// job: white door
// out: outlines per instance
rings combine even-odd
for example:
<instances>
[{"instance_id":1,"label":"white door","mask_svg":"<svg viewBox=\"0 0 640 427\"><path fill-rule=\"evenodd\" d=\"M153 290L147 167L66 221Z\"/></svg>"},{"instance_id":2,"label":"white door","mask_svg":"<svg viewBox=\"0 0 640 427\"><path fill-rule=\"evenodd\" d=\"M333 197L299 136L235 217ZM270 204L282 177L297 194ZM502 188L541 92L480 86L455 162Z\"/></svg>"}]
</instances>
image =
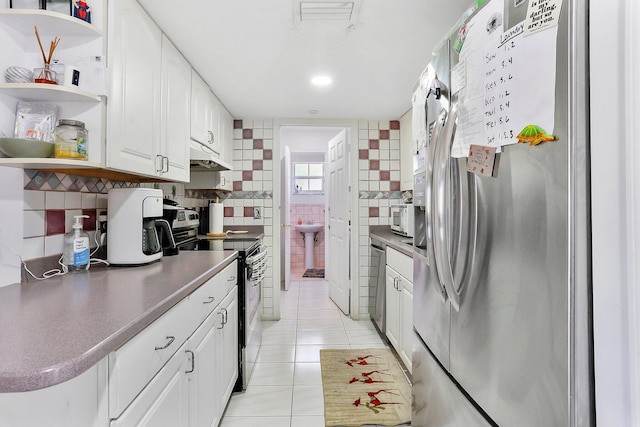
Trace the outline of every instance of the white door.
<instances>
[{"instance_id":1,"label":"white door","mask_svg":"<svg viewBox=\"0 0 640 427\"><path fill-rule=\"evenodd\" d=\"M284 248L284 264L282 269L284 272L284 290L289 290L291 275L291 194L292 187L291 176L291 156L289 146L285 146L282 162L283 181L282 192L282 198L281 227L283 231L281 234L282 238L282 244Z\"/></svg>"},{"instance_id":2,"label":"white door","mask_svg":"<svg viewBox=\"0 0 640 427\"><path fill-rule=\"evenodd\" d=\"M343 130L329 142L329 253L327 271L329 286L329 296L334 302L345 314L349 314L350 298L349 255L349 206L350 202L349 185L349 174L347 156L348 149L345 130Z\"/></svg>"}]
</instances>

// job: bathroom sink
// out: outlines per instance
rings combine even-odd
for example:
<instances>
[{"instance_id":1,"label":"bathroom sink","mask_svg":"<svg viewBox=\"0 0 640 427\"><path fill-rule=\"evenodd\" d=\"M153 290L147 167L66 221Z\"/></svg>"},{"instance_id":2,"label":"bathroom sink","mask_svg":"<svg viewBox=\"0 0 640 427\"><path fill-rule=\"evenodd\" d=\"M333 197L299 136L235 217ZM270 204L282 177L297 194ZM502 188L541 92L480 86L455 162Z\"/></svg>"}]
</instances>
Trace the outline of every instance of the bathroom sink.
<instances>
[{"instance_id":1,"label":"bathroom sink","mask_svg":"<svg viewBox=\"0 0 640 427\"><path fill-rule=\"evenodd\" d=\"M314 243L317 241L316 234L324 228L324 224L313 223L315 224L298 224L294 225L295 230L299 232L303 235L304 244L305 248L305 269L311 269L315 268L314 259Z\"/></svg>"},{"instance_id":2,"label":"bathroom sink","mask_svg":"<svg viewBox=\"0 0 640 427\"><path fill-rule=\"evenodd\" d=\"M304 233L312 232L316 232L320 231L324 228L324 224L297 224L293 227L298 231Z\"/></svg>"}]
</instances>

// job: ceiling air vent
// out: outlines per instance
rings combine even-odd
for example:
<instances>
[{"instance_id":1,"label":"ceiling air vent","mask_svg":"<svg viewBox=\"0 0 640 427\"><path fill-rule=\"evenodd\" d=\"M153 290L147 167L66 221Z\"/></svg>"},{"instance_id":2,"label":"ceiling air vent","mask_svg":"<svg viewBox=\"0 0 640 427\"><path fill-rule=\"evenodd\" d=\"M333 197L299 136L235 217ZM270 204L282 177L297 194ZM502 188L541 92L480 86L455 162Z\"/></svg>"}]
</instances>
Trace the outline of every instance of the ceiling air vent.
<instances>
[{"instance_id":1,"label":"ceiling air vent","mask_svg":"<svg viewBox=\"0 0 640 427\"><path fill-rule=\"evenodd\" d=\"M318 21L334 21L351 22L355 20L359 6L359 0L350 2L324 1L303 1L298 1L298 7L296 13L299 22Z\"/></svg>"}]
</instances>

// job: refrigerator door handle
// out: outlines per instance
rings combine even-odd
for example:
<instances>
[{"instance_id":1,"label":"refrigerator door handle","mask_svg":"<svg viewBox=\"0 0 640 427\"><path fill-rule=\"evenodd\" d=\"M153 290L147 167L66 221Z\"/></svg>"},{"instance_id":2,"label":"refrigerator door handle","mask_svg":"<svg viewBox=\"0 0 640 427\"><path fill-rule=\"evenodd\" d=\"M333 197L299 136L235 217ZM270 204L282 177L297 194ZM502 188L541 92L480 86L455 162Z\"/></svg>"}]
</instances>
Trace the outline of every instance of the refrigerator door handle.
<instances>
[{"instance_id":1,"label":"refrigerator door handle","mask_svg":"<svg viewBox=\"0 0 640 427\"><path fill-rule=\"evenodd\" d=\"M449 203L448 194L450 190L450 151L455 131L457 115L457 105L453 105L449 114L442 135L441 142L438 147L434 172L434 180L435 190L433 197L435 210L434 215L434 245L436 262L438 274L447 292L451 305L455 310L459 312L461 301L461 292L456 292L450 256L449 237Z\"/></svg>"},{"instance_id":2,"label":"refrigerator door handle","mask_svg":"<svg viewBox=\"0 0 640 427\"><path fill-rule=\"evenodd\" d=\"M436 158L438 151L438 147L441 145L440 136L446 123L447 115L447 111L443 108L439 115L431 137L428 149L427 177L426 181L425 200L426 239L427 259L432 280L443 303L447 301L447 292L443 285L439 275L436 259L435 250L434 217L435 209L433 192L434 186Z\"/></svg>"}]
</instances>

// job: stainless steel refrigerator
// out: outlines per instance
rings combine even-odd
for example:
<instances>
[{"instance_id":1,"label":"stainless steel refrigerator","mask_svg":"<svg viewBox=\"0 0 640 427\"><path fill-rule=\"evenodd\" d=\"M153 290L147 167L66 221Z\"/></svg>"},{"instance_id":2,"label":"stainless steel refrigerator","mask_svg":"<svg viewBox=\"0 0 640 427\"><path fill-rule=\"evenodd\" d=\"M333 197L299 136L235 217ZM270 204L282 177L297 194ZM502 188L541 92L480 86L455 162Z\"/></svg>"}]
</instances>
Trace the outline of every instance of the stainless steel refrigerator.
<instances>
[{"instance_id":1,"label":"stainless steel refrigerator","mask_svg":"<svg viewBox=\"0 0 640 427\"><path fill-rule=\"evenodd\" d=\"M414 280L413 427L526 426L595 426L594 409L590 257L590 232L587 37L587 1L540 1L560 8L555 46L555 95L552 133L557 140L534 146L523 144L505 145L496 157L498 164L495 176L480 176L466 171L468 159L450 156L464 107L460 94L452 91L452 72L459 60L460 29L481 12L481 7L460 20L435 51L424 78L426 97L424 116L426 133L424 145L416 147L414 162ZM505 31L524 21L529 9L528 1L505 0L500 20ZM530 67L545 67L532 56Z\"/></svg>"}]
</instances>

